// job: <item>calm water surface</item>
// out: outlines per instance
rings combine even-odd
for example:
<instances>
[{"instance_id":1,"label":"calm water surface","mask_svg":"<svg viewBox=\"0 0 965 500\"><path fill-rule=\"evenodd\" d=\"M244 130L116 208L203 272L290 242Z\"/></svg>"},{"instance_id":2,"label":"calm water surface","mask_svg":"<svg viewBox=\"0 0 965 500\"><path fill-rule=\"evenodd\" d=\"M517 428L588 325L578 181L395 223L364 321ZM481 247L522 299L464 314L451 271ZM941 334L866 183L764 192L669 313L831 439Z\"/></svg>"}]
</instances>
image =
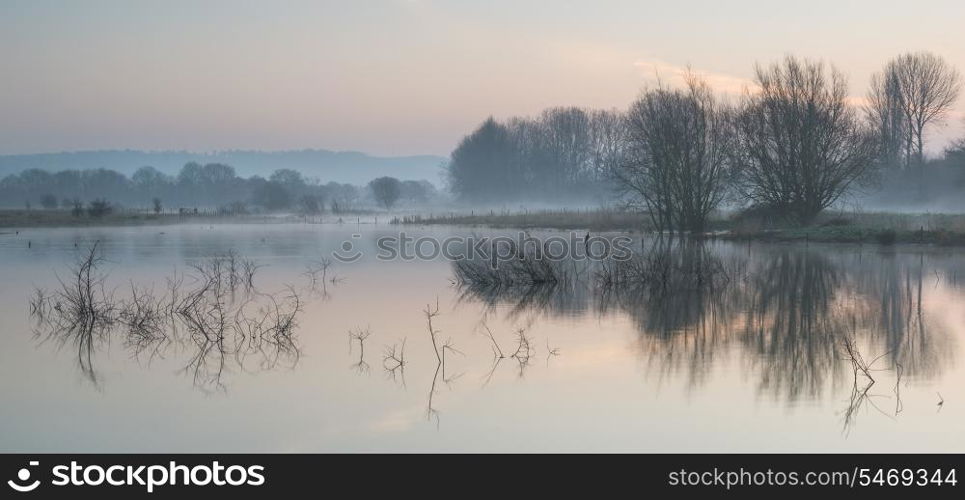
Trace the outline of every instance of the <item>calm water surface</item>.
<instances>
[{"instance_id":1,"label":"calm water surface","mask_svg":"<svg viewBox=\"0 0 965 500\"><path fill-rule=\"evenodd\" d=\"M376 237L398 233L399 227L369 224L245 225L29 229L0 234L2 332L0 340L0 452L543 451L783 452L965 451L965 374L961 362L965 330L965 251L933 248L744 244L642 246L662 278L644 284L601 286L597 270L575 268L573 281L551 287L469 287L456 285L453 264L444 260L387 262L374 259ZM258 263L255 299L240 291L226 298L263 313L269 293L283 309L294 290L302 307L296 317L291 344L203 351L183 330L177 340L154 343L129 337L122 327L82 344L44 329L28 305L35 288L55 290L75 260L97 240L103 252L107 289L119 300L130 295L131 286L160 296L166 293L166 278L182 275L188 288L195 273L190 265L231 250ZM367 255L355 263L336 263L313 285L305 267L329 254L348 238ZM439 304L433 323L440 343L451 343L441 370L430 342L424 309ZM388 370L384 352L405 340L405 369ZM470 228L405 228L411 236L469 234ZM850 343L868 366L870 378L856 371L845 346ZM529 356L509 357L518 349L520 328L530 343ZM486 326L507 358L495 358ZM368 329L369 335L361 344L349 332Z\"/></svg>"}]
</instances>

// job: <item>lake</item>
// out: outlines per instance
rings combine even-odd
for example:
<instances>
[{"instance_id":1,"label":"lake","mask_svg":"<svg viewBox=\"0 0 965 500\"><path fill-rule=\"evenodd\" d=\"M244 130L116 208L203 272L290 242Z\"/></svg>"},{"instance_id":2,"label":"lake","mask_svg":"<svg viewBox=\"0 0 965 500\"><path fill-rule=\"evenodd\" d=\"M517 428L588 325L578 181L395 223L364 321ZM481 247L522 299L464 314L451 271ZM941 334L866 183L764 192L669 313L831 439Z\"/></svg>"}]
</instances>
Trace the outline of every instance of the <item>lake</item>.
<instances>
[{"instance_id":1,"label":"lake","mask_svg":"<svg viewBox=\"0 0 965 500\"><path fill-rule=\"evenodd\" d=\"M759 243L634 241L639 260L613 268L583 261L559 265L566 278L550 284L464 283L456 264L444 258L387 261L375 258L378 238L406 233L418 239L513 232L444 226L423 227L353 222L349 224L233 224L3 230L0 236L0 302L4 316L0 349L0 452L244 452L469 451L492 452L960 452L965 450L965 374L961 361L965 336L965 252L917 246L783 245ZM74 286L70 269L96 242L104 283L93 290L111 304L111 323L80 336L65 324L65 306L56 291ZM173 319L154 318L143 310L166 311L209 284L204 273L222 273L228 256L253 267L252 283L221 281L196 295L217 298ZM345 252L343 241L363 256L351 263L330 258L333 252ZM212 323L225 334L211 338ZM536 237L570 235L545 231Z\"/></svg>"}]
</instances>

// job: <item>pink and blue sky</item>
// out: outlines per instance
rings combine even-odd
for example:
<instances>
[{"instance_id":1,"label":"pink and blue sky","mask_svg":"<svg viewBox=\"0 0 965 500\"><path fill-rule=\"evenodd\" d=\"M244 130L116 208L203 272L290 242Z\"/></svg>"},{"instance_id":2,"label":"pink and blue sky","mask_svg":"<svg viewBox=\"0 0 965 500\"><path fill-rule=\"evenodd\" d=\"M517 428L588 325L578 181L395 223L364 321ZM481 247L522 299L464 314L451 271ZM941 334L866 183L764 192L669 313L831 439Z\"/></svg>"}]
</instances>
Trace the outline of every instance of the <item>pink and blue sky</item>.
<instances>
[{"instance_id":1,"label":"pink and blue sky","mask_svg":"<svg viewBox=\"0 0 965 500\"><path fill-rule=\"evenodd\" d=\"M965 72L965 3L960 0L926 1L678 1L447 1L437 0L275 1L80 1L0 0L0 154L97 149L193 150L322 148L383 154L447 154L464 134L487 116L532 115L549 106L623 108L657 76L672 82L688 64L720 90L737 96L752 76L754 62L770 62L790 53L831 62L848 75L856 102L864 95L870 76L892 57L904 51L931 50ZM945 126L932 131L930 151L939 151L949 139L963 134L964 97Z\"/></svg>"}]
</instances>

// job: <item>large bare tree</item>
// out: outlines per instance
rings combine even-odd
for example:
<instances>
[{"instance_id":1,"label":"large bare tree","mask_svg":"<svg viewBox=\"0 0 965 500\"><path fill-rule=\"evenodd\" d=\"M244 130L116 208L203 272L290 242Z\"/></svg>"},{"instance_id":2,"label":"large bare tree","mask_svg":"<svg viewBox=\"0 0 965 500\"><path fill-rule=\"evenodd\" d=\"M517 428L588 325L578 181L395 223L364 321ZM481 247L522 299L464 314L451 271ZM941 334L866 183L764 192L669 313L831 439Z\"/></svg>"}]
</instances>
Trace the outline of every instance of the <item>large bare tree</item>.
<instances>
[{"instance_id":1,"label":"large bare tree","mask_svg":"<svg viewBox=\"0 0 965 500\"><path fill-rule=\"evenodd\" d=\"M608 180L610 172L623 160L626 143L626 120L624 114L616 110L595 110L589 112L591 144L589 174L590 179L598 182Z\"/></svg>"},{"instance_id":2,"label":"large bare tree","mask_svg":"<svg viewBox=\"0 0 965 500\"><path fill-rule=\"evenodd\" d=\"M731 109L719 102L705 82L693 75L688 75L686 90L659 88L647 92L632 105L627 116L627 150L625 160L613 171L618 186L634 200L647 209L658 229L682 230L698 232L704 231L709 214L722 202L727 185L726 180L734 137Z\"/></svg>"},{"instance_id":3,"label":"large bare tree","mask_svg":"<svg viewBox=\"0 0 965 500\"><path fill-rule=\"evenodd\" d=\"M555 190L560 195L566 195L567 187L574 185L585 179L586 170L589 164L591 147L590 122L588 113L581 108L569 107L565 108L551 108L543 111L540 120L543 130L544 145L551 158L551 172L544 178L544 182L549 182L551 190Z\"/></svg>"},{"instance_id":4,"label":"large bare tree","mask_svg":"<svg viewBox=\"0 0 965 500\"><path fill-rule=\"evenodd\" d=\"M752 202L776 210L785 217L802 224L810 223L820 212L834 203L870 171L875 153L875 140L847 103L847 81L839 71L822 63L799 59L789 56L784 61L767 67L756 66L757 92L746 95L736 124L740 141L738 160L743 194Z\"/></svg>"},{"instance_id":5,"label":"large bare tree","mask_svg":"<svg viewBox=\"0 0 965 500\"><path fill-rule=\"evenodd\" d=\"M924 136L926 127L941 121L959 96L961 89L961 79L957 70L935 54L924 52L902 54L888 62L884 69L873 77L871 91L869 97L872 121L891 143L882 144L887 148L895 149L896 135L901 134L903 159L906 167L914 164L923 165Z\"/></svg>"},{"instance_id":6,"label":"large bare tree","mask_svg":"<svg viewBox=\"0 0 965 500\"><path fill-rule=\"evenodd\" d=\"M904 109L897 74L880 73L872 76L871 85L867 97L867 103L865 109L868 120L876 136L878 147L878 161L883 165L889 167L907 166L909 160L910 134L909 123Z\"/></svg>"}]
</instances>

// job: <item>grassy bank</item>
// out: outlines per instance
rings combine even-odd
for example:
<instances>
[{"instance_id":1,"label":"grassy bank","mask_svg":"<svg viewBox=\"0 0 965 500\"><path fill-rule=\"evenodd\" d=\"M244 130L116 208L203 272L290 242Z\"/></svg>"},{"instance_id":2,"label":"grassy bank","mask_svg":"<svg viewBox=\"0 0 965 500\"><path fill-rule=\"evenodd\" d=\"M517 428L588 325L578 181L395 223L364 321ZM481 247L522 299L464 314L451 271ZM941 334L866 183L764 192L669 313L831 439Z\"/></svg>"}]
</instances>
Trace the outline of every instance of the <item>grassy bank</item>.
<instances>
[{"instance_id":1,"label":"grassy bank","mask_svg":"<svg viewBox=\"0 0 965 500\"><path fill-rule=\"evenodd\" d=\"M716 214L710 221L707 236L720 239L746 241L863 243L885 245L904 243L965 246L965 214L906 214L871 212L840 212L828 211L810 226L802 227L774 225L773 221L739 218L727 213ZM643 213L603 209L558 209L514 212L498 212L492 211L428 216L424 215L409 215L393 218L368 215L369 222L386 221L401 225L451 225L500 229L549 229L600 232L649 232L654 230L649 217ZM133 211L118 211L98 217L83 214L78 216L62 210L0 210L0 228L104 226L193 223L209 224L224 223L262 223L353 222L359 214L327 214L315 217L282 214L226 215L215 213L186 214L168 213L157 214Z\"/></svg>"},{"instance_id":2,"label":"grassy bank","mask_svg":"<svg viewBox=\"0 0 965 500\"><path fill-rule=\"evenodd\" d=\"M708 236L721 239L787 242L832 242L881 244L914 243L956 246L965 246L965 214L900 214L894 213L829 211L821 216L815 223L807 227L774 225L771 221L742 219L726 213L717 214L709 223ZM440 216L408 216L392 220L398 224L440 224L497 228L608 231L653 231L652 224L647 214L612 210L544 210L542 211L456 214Z\"/></svg>"},{"instance_id":3,"label":"grassy bank","mask_svg":"<svg viewBox=\"0 0 965 500\"><path fill-rule=\"evenodd\" d=\"M183 223L188 224L276 223L347 223L361 220L367 223L380 220L385 221L390 219L382 213L369 210L356 210L334 214L330 212L310 216L286 213L246 214L226 214L215 211L188 212L184 213L171 212L157 214L143 211L121 210L94 217L86 212L75 216L68 210L42 210L0 209L0 228L15 229L33 227L85 227L175 224Z\"/></svg>"},{"instance_id":4,"label":"grassy bank","mask_svg":"<svg viewBox=\"0 0 965 500\"><path fill-rule=\"evenodd\" d=\"M276 222L301 221L305 218L298 216L241 214L227 215L216 213L165 213L157 214L138 211L117 211L99 216L92 216L88 214L74 215L69 211L63 210L0 210L0 228L55 227L86 227L193 223L212 224L217 223Z\"/></svg>"},{"instance_id":5,"label":"grassy bank","mask_svg":"<svg viewBox=\"0 0 965 500\"><path fill-rule=\"evenodd\" d=\"M841 212L829 211L821 216L814 224L806 227L775 227L753 222L732 219L728 230L714 236L726 239L794 242L804 241L877 244L882 245L899 244L929 244L949 246L965 246L965 214L910 214L871 212Z\"/></svg>"},{"instance_id":6,"label":"grassy bank","mask_svg":"<svg viewBox=\"0 0 965 500\"><path fill-rule=\"evenodd\" d=\"M930 244L948 246L965 246L965 232L942 230L905 230L883 229L855 226L818 226L816 227L775 229L752 232L729 232L714 234L716 238L747 241L800 242L862 243L883 245L900 244Z\"/></svg>"},{"instance_id":7,"label":"grassy bank","mask_svg":"<svg viewBox=\"0 0 965 500\"><path fill-rule=\"evenodd\" d=\"M176 223L184 219L177 214L152 214L125 212L117 212L95 217L85 214L76 216L65 210L0 210L0 228L46 227L77 226L103 226L149 224Z\"/></svg>"},{"instance_id":8,"label":"grassy bank","mask_svg":"<svg viewBox=\"0 0 965 500\"><path fill-rule=\"evenodd\" d=\"M414 215L399 217L392 220L393 224L437 225L442 224L446 225L473 226L496 228L531 229L583 230L600 231L619 231L648 230L651 226L649 218L646 214L631 212L601 209L597 210L558 209L515 212L496 212L492 211L464 214L430 215L426 216Z\"/></svg>"}]
</instances>

